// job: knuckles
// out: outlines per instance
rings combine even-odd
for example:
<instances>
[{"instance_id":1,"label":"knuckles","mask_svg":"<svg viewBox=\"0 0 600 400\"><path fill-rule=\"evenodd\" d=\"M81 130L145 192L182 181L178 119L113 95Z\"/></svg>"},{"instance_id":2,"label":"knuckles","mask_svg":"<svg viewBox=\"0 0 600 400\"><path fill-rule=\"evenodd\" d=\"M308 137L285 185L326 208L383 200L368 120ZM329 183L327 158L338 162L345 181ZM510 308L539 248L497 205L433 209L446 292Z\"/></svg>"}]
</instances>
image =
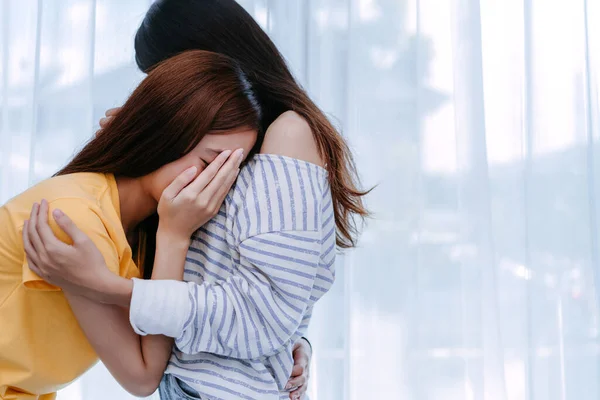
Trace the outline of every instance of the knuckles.
<instances>
[{"instance_id":1,"label":"knuckles","mask_svg":"<svg viewBox=\"0 0 600 400\"><path fill-rule=\"evenodd\" d=\"M196 201L196 206L202 210L204 210L210 213L212 208L208 199L201 197L199 197Z\"/></svg>"},{"instance_id":2,"label":"knuckles","mask_svg":"<svg viewBox=\"0 0 600 400\"><path fill-rule=\"evenodd\" d=\"M195 202L196 200L196 196L190 193L187 193L187 192L181 195L181 201L186 204L190 204Z\"/></svg>"},{"instance_id":3,"label":"knuckles","mask_svg":"<svg viewBox=\"0 0 600 400\"><path fill-rule=\"evenodd\" d=\"M56 257L60 252L58 248L55 246L50 244L45 246L46 252L50 255Z\"/></svg>"}]
</instances>

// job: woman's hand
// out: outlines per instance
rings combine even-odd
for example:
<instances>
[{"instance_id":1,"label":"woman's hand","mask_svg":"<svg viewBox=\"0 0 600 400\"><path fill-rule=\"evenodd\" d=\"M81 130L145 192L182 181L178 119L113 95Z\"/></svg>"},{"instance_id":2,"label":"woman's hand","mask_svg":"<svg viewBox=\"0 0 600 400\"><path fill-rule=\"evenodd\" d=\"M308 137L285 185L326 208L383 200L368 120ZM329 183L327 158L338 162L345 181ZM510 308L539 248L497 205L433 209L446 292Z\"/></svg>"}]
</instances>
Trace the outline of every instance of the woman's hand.
<instances>
[{"instance_id":1,"label":"woman's hand","mask_svg":"<svg viewBox=\"0 0 600 400\"><path fill-rule=\"evenodd\" d=\"M310 361L312 356L312 348L306 339L302 338L294 345L293 354L294 362L291 377L286 386L286 389L290 390L290 400L296 400L301 399L306 393L308 386Z\"/></svg>"},{"instance_id":2,"label":"woman's hand","mask_svg":"<svg viewBox=\"0 0 600 400\"><path fill-rule=\"evenodd\" d=\"M105 117L101 118L99 122L100 129L96 132L96 136L98 136L102 131L114 118L120 110L121 108L119 107L115 107L117 108L112 108L106 111L105 113Z\"/></svg>"},{"instance_id":3,"label":"woman's hand","mask_svg":"<svg viewBox=\"0 0 600 400\"><path fill-rule=\"evenodd\" d=\"M238 149L232 154L230 150L224 151L196 177L196 167L192 167L180 174L163 192L158 205L159 225L158 230L159 236L164 236L177 241L189 241L193 233L218 213L222 203L239 173L239 167L244 157L242 149Z\"/></svg>"},{"instance_id":4,"label":"woman's hand","mask_svg":"<svg viewBox=\"0 0 600 400\"><path fill-rule=\"evenodd\" d=\"M71 238L73 245L66 244L57 238L49 225L48 220L49 207L46 201L42 200L41 204L34 204L31 213L30 218L23 227L23 239L25 252L30 269L46 281L71 293L96 299L93 293L102 293L103 285L108 283L113 275L108 269L102 255L91 239L75 226L71 219L58 209L54 210L53 215L57 225Z\"/></svg>"}]
</instances>

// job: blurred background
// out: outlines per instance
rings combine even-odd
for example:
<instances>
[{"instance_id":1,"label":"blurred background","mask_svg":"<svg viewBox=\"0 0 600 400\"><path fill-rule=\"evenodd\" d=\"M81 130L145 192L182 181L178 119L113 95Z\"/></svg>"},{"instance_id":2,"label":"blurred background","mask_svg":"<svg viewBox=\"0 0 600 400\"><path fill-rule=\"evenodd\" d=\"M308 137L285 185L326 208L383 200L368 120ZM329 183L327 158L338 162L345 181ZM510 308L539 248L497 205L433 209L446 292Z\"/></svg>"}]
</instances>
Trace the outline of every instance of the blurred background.
<instances>
[{"instance_id":1,"label":"blurred background","mask_svg":"<svg viewBox=\"0 0 600 400\"><path fill-rule=\"evenodd\" d=\"M598 82L600 67L600 0L240 0L279 46L299 80L351 142L365 186L378 185L367 200L375 214L364 231L359 248L338 257L336 284L316 308L308 336L314 347L310 394L313 400L362 399L449 400L596 400L600 397L599 285L600 125ZM142 77L134 65L133 36L150 0L0 0L0 203L58 170L97 129L97 122L107 108L121 105ZM130 400L100 364L58 396L58 400Z\"/></svg>"}]
</instances>

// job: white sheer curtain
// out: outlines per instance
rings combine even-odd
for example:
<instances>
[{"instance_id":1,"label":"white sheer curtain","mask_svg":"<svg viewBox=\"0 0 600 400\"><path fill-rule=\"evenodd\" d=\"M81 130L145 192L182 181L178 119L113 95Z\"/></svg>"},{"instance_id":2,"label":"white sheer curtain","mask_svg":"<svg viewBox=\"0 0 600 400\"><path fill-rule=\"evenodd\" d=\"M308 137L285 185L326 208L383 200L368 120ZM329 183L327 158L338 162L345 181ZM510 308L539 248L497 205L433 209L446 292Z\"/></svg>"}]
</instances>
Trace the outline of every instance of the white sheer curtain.
<instances>
[{"instance_id":1,"label":"white sheer curtain","mask_svg":"<svg viewBox=\"0 0 600 400\"><path fill-rule=\"evenodd\" d=\"M600 0L245 0L241 2L273 37L303 84L340 127L353 146L365 185L378 185L367 200L375 216L366 229L359 248L339 257L337 283L315 311L309 336L315 349L310 391L312 399L595 400L600 397L598 302L599 266L598 210L600 195L600 135L597 82L600 65ZM104 109L121 104L141 77L133 62L132 36L150 0L0 0L0 203L58 169L94 130ZM59 395L59 399L129 399L100 365Z\"/></svg>"}]
</instances>

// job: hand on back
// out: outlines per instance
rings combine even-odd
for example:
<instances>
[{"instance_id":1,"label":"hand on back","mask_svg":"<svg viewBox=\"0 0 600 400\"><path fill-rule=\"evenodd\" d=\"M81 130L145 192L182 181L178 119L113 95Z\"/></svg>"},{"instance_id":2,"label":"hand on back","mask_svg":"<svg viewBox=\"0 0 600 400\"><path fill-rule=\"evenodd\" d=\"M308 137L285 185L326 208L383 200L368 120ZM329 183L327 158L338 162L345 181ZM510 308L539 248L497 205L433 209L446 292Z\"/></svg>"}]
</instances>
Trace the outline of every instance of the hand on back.
<instances>
[{"instance_id":1,"label":"hand on back","mask_svg":"<svg viewBox=\"0 0 600 400\"><path fill-rule=\"evenodd\" d=\"M101 118L99 122L100 129L96 132L96 136L98 136L102 131L114 118L121 109L121 107L115 107L117 108L112 108L107 110L105 113L105 117Z\"/></svg>"}]
</instances>

